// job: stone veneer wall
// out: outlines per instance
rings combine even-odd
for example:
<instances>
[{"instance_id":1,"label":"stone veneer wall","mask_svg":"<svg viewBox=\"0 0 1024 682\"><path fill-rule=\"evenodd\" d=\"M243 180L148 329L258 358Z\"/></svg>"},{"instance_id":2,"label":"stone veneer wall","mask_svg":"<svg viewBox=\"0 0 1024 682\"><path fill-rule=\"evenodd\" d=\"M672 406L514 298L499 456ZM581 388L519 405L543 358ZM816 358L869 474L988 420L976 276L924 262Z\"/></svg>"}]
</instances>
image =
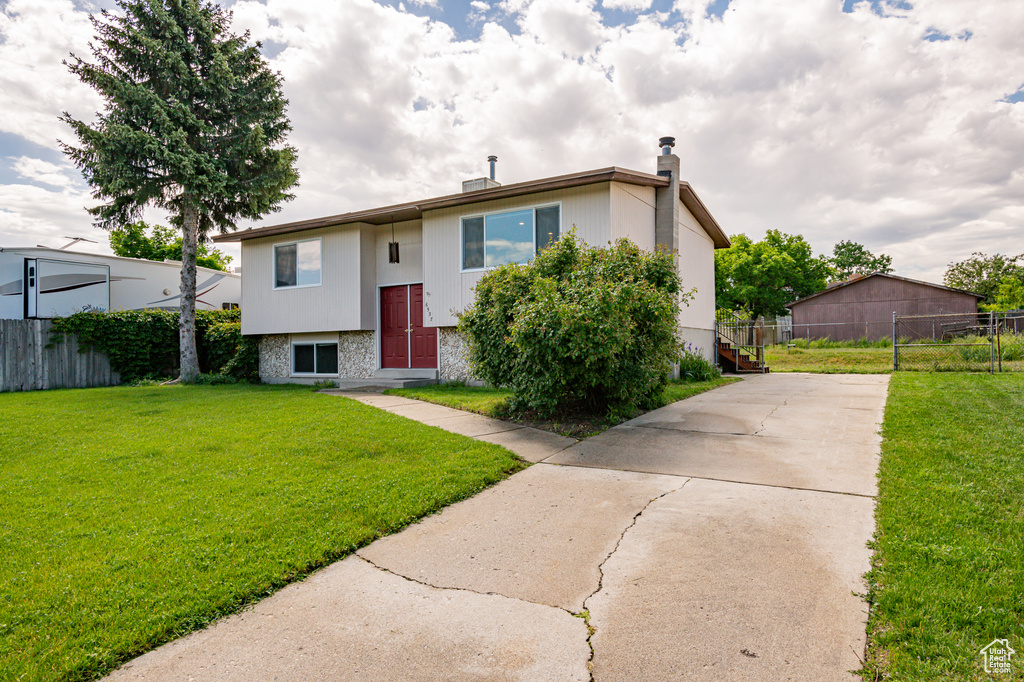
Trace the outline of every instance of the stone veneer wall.
<instances>
[{"instance_id":1,"label":"stone veneer wall","mask_svg":"<svg viewBox=\"0 0 1024 682\"><path fill-rule=\"evenodd\" d=\"M259 377L264 381L286 378L290 375L290 354L289 335L265 335L260 338L259 351Z\"/></svg>"},{"instance_id":2,"label":"stone veneer wall","mask_svg":"<svg viewBox=\"0 0 1024 682\"><path fill-rule=\"evenodd\" d=\"M439 376L441 382L454 381L468 382L474 379L470 373L467 359L468 347L465 340L455 327L439 327Z\"/></svg>"},{"instance_id":3,"label":"stone veneer wall","mask_svg":"<svg viewBox=\"0 0 1024 682\"><path fill-rule=\"evenodd\" d=\"M375 331L350 331L339 333L339 379L367 378L373 377L376 367Z\"/></svg>"}]
</instances>

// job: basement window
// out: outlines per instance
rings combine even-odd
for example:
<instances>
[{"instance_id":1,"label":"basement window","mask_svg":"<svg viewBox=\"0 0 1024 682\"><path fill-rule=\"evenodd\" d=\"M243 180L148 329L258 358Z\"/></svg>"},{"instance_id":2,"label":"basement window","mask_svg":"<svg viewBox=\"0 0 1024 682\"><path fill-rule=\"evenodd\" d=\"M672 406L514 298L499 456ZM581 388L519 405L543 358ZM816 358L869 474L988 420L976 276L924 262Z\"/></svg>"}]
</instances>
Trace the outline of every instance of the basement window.
<instances>
[{"instance_id":1,"label":"basement window","mask_svg":"<svg viewBox=\"0 0 1024 682\"><path fill-rule=\"evenodd\" d=\"M293 343L292 348L292 374L338 375L338 343Z\"/></svg>"},{"instance_id":2,"label":"basement window","mask_svg":"<svg viewBox=\"0 0 1024 682\"><path fill-rule=\"evenodd\" d=\"M471 270L489 268L511 263L525 263L560 236L560 204L504 212L462 217L463 270Z\"/></svg>"},{"instance_id":3,"label":"basement window","mask_svg":"<svg viewBox=\"0 0 1024 682\"><path fill-rule=\"evenodd\" d=\"M308 240L274 245L274 289L320 286L321 282L321 239Z\"/></svg>"}]
</instances>

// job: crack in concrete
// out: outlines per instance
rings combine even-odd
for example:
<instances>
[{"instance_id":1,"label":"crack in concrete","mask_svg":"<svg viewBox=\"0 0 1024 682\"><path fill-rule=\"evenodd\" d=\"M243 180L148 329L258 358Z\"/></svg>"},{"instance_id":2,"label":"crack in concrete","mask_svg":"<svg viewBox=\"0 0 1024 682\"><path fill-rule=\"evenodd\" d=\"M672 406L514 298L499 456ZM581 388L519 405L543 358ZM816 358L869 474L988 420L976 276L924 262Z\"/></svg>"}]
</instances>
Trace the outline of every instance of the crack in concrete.
<instances>
[{"instance_id":1,"label":"crack in concrete","mask_svg":"<svg viewBox=\"0 0 1024 682\"><path fill-rule=\"evenodd\" d=\"M635 526L639 519L653 503L665 497L682 489L693 478L686 478L679 486L654 497L647 502L642 509L637 512L616 541L615 545L605 558L598 565L599 578L597 588L583 600L583 609L578 616L584 619L588 630L587 643L590 653L587 665L591 682L594 682L594 673L593 668L594 650L592 640L597 631L596 627L592 626L590 622L590 611L587 603L603 589L604 573L604 566L618 550L626 534Z\"/></svg>"},{"instance_id":2,"label":"crack in concrete","mask_svg":"<svg viewBox=\"0 0 1024 682\"><path fill-rule=\"evenodd\" d=\"M515 601L559 610L575 617L580 617L580 614L563 607L545 603L532 601L495 592L485 592L463 587L437 585L402 574L380 565L362 555L357 552L353 555L380 571L395 576L407 581L433 589L443 591L447 590L460 591L486 596L494 596Z\"/></svg>"},{"instance_id":3,"label":"crack in concrete","mask_svg":"<svg viewBox=\"0 0 1024 682\"><path fill-rule=\"evenodd\" d=\"M574 612L566 608L543 603L530 601L517 597L513 597L495 592L483 592L463 587L443 586L436 585L401 574L378 564L361 555L357 551L353 555L381 572L389 574L410 582L440 591L461 591L484 596L494 596L527 604L531 604L562 611L572 617L583 619L587 632L586 642L590 652L586 665L591 682L593 682L593 672L592 668L593 652L590 640L595 631L590 624L589 613L585 607L586 600L584 600L584 609L579 612ZM599 589L586 598L588 599L601 589L599 579ZM635 516L630 527L636 522ZM607 556L601 564L607 561ZM649 506L650 502L644 507ZM617 541L616 550L618 545Z\"/></svg>"},{"instance_id":4,"label":"crack in concrete","mask_svg":"<svg viewBox=\"0 0 1024 682\"><path fill-rule=\"evenodd\" d=\"M789 397L788 397L780 404L773 407L771 411L767 414L761 422L759 428L751 435L756 436L762 432L765 428L765 425L768 420L779 408L785 406L787 401L788 401Z\"/></svg>"}]
</instances>

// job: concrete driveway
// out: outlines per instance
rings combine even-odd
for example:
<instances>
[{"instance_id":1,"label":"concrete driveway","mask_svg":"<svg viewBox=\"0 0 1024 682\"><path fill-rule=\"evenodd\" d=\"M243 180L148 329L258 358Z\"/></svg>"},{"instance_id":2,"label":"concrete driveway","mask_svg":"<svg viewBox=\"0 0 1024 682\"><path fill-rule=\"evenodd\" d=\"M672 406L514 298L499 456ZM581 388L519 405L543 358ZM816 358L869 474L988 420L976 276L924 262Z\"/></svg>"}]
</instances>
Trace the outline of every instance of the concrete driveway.
<instances>
[{"instance_id":1,"label":"concrete driveway","mask_svg":"<svg viewBox=\"0 0 1024 682\"><path fill-rule=\"evenodd\" d=\"M134 660L111 675L110 679L294 680L299 679L380 680L851 680L863 654L866 607L857 596L868 564L881 419L888 377L784 374L759 376L665 407L576 445L555 439L532 441L529 433L497 430L458 414L421 413L423 420L514 443L527 442L524 452L542 463L280 591L249 610ZM375 398L381 406L418 418L415 405Z\"/></svg>"}]
</instances>

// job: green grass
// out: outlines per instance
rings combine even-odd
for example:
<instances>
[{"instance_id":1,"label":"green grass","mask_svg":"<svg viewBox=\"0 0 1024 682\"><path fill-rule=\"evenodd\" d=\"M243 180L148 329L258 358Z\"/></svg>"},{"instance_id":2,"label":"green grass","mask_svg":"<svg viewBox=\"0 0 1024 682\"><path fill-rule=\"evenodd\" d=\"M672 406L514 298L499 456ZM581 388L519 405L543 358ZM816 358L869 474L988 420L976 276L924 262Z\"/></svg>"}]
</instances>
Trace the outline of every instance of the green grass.
<instances>
[{"instance_id":1,"label":"green grass","mask_svg":"<svg viewBox=\"0 0 1024 682\"><path fill-rule=\"evenodd\" d=\"M437 404L461 410L473 412L501 419L505 414L507 401L512 395L511 391L486 387L468 386L456 383L446 383L406 389L387 389L384 394L395 395Z\"/></svg>"},{"instance_id":2,"label":"green grass","mask_svg":"<svg viewBox=\"0 0 1024 682\"><path fill-rule=\"evenodd\" d=\"M873 569L868 575L872 608L869 624L869 655L864 678L976 680L993 679L983 671L980 649L996 638L1008 638L1016 654L1013 679L1024 679L1024 551L1024 375L898 373L893 376L885 415Z\"/></svg>"},{"instance_id":3,"label":"green grass","mask_svg":"<svg viewBox=\"0 0 1024 682\"><path fill-rule=\"evenodd\" d=\"M434 403L548 430L575 438L585 438L601 432L632 417L628 415L609 416L578 413L561 414L549 419L541 419L532 414L513 414L509 411L508 400L512 395L511 391L489 387L476 387L450 383L405 389L389 389L384 393ZM708 381L693 381L681 380L669 382L659 403L663 406L738 380L733 377L722 377Z\"/></svg>"},{"instance_id":4,"label":"green grass","mask_svg":"<svg viewBox=\"0 0 1024 682\"><path fill-rule=\"evenodd\" d=\"M246 605L375 539L500 480L524 465L505 449L425 426L348 400L289 386L209 386L201 387L120 388L0 394L0 680L75 680L96 678L122 662Z\"/></svg>"},{"instance_id":5,"label":"green grass","mask_svg":"<svg viewBox=\"0 0 1024 682\"><path fill-rule=\"evenodd\" d=\"M771 372L851 373L892 373L892 348L891 343L886 347L848 347L838 346L786 348L785 344L765 347L765 358Z\"/></svg>"}]
</instances>

